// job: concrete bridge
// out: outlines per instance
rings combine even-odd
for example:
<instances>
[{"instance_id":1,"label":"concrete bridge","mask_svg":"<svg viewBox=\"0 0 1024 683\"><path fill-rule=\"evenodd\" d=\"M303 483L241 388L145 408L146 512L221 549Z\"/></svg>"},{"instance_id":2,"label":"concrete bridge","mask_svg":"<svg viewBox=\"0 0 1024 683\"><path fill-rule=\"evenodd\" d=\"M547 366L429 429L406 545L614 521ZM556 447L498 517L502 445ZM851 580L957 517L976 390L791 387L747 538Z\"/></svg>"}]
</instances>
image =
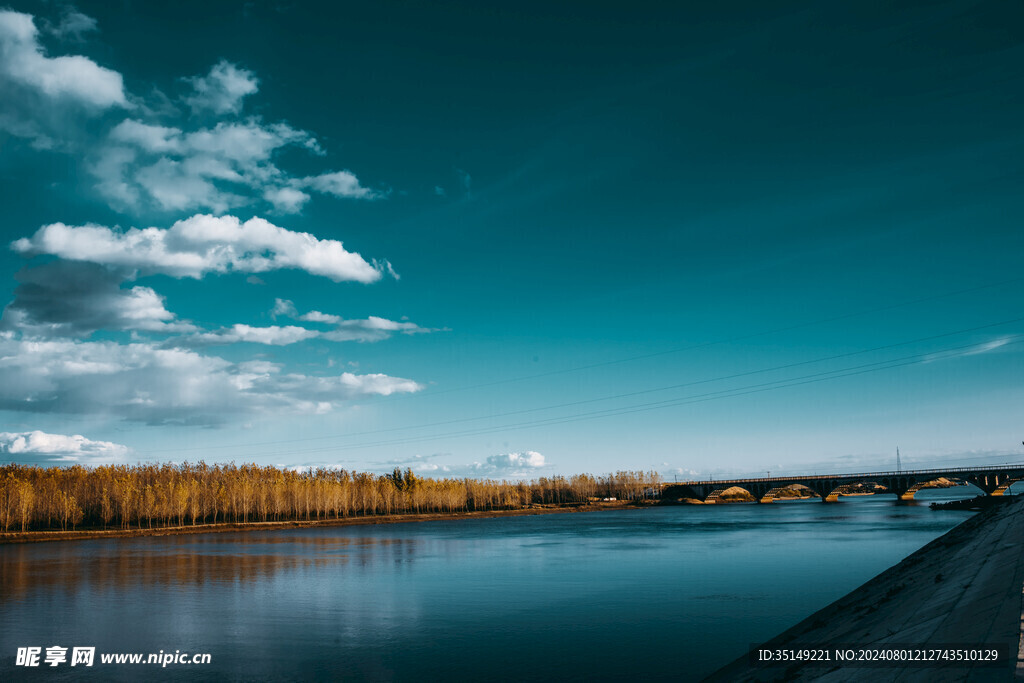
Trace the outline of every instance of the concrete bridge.
<instances>
[{"instance_id":1,"label":"concrete bridge","mask_svg":"<svg viewBox=\"0 0 1024 683\"><path fill-rule=\"evenodd\" d=\"M798 485L808 488L825 502L837 502L844 487L855 484L874 483L883 487L902 501L912 501L917 491L940 478L964 480L978 487L988 495L1001 497L1014 482L1024 479L1024 464L998 466L974 467L859 473L791 476L681 482L665 485L661 494L662 500L695 499L708 504L726 502L719 497L729 488L738 487L747 491L760 503L773 503L781 490Z\"/></svg>"}]
</instances>

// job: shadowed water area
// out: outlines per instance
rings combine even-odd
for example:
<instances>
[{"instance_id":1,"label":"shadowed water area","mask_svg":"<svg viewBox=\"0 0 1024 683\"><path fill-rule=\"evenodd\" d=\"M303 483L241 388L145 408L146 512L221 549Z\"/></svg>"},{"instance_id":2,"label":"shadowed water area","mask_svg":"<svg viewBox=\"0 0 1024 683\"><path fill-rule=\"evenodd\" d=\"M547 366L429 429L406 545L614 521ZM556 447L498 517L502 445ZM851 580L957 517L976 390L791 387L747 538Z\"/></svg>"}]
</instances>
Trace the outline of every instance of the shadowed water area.
<instances>
[{"instance_id":1,"label":"shadowed water area","mask_svg":"<svg viewBox=\"0 0 1024 683\"><path fill-rule=\"evenodd\" d=\"M331 676L359 680L438 680L447 678L586 679L662 676L694 678L707 674L851 590L967 518L972 513L929 510L926 504L894 505L892 496L846 498L841 503L791 502L768 505L695 506L506 518L0 546L0 680L14 674L53 679L88 674L99 679L274 678L297 680ZM62 664L38 673L13 666L18 646L96 646L96 663L90 670ZM210 665L101 665L99 653L156 651L212 654ZM976 491L963 488L919 493L921 501L967 497Z\"/></svg>"}]
</instances>

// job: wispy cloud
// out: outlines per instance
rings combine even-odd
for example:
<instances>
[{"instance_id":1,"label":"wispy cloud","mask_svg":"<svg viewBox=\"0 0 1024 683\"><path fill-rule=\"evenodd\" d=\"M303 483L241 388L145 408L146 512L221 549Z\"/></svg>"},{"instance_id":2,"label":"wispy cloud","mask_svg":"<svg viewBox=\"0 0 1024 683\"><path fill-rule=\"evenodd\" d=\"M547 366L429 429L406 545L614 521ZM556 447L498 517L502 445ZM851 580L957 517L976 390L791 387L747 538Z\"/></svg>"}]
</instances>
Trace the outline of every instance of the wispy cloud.
<instances>
[{"instance_id":1,"label":"wispy cloud","mask_svg":"<svg viewBox=\"0 0 1024 683\"><path fill-rule=\"evenodd\" d=\"M84 35L98 30L98 22L93 18L79 11L71 5L64 9L59 21L55 24L50 22L43 22L46 32L59 39L80 42L84 39Z\"/></svg>"},{"instance_id":2,"label":"wispy cloud","mask_svg":"<svg viewBox=\"0 0 1024 683\"><path fill-rule=\"evenodd\" d=\"M299 321L332 325L333 329L319 332L318 336L326 340L339 342L348 341L374 342L386 339L397 333L407 335L431 333L445 330L437 328L425 328L408 321L394 321L372 315L365 319L346 319L340 316L314 310L300 315L293 302L277 298L271 313L274 317L285 316Z\"/></svg>"},{"instance_id":3,"label":"wispy cloud","mask_svg":"<svg viewBox=\"0 0 1024 683\"><path fill-rule=\"evenodd\" d=\"M199 333L170 340L163 345L167 347L179 346L188 347L197 347L215 345L222 345L243 342L277 346L281 346L293 344L320 336L320 332L297 326L271 326L261 327L242 324L236 324L230 327L224 328L211 332Z\"/></svg>"},{"instance_id":4,"label":"wispy cloud","mask_svg":"<svg viewBox=\"0 0 1024 683\"><path fill-rule=\"evenodd\" d=\"M473 195L473 181L471 175L462 169L456 168L455 172L462 190L466 199L472 199Z\"/></svg>"},{"instance_id":5,"label":"wispy cloud","mask_svg":"<svg viewBox=\"0 0 1024 683\"><path fill-rule=\"evenodd\" d=\"M940 360L947 360L957 358L977 355L994 351L1015 341L1014 337L1001 337L966 348L932 354L925 357L923 362L928 363Z\"/></svg>"}]
</instances>

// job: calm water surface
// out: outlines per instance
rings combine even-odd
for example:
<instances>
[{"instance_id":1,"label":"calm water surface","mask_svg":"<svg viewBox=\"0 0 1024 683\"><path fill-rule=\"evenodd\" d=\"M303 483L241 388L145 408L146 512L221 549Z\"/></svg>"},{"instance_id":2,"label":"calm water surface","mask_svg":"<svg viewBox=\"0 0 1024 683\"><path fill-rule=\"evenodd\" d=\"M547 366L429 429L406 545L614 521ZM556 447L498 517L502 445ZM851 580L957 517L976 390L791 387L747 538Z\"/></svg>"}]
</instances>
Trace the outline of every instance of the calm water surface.
<instances>
[{"instance_id":1,"label":"calm water surface","mask_svg":"<svg viewBox=\"0 0 1024 683\"><path fill-rule=\"evenodd\" d=\"M892 496L845 498L842 503L794 502L771 505L693 506L477 520L0 546L0 678L64 679L85 673L98 679L285 679L342 678L351 680L542 679L602 679L662 676L691 679L707 674L846 593L965 519L969 513L930 510L926 505L894 505ZM96 646L96 652L209 652L213 663L205 666L99 665L87 670L62 665L37 671L14 667L17 646ZM919 493L922 500L974 495L962 488Z\"/></svg>"}]
</instances>

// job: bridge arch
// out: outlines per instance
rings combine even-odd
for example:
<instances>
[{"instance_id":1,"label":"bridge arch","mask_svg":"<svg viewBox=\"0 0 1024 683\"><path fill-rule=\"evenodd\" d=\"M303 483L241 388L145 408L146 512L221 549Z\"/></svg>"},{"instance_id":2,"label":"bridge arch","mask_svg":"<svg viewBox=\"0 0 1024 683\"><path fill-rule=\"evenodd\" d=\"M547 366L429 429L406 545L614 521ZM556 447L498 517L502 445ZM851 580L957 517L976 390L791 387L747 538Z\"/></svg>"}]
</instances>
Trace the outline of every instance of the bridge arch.
<instances>
[{"instance_id":1,"label":"bridge arch","mask_svg":"<svg viewBox=\"0 0 1024 683\"><path fill-rule=\"evenodd\" d=\"M734 490L738 490L747 494L752 501L757 501L758 497L749 489L756 488L756 486L743 486L735 484L719 487L710 492L704 500L704 504L723 504L731 502L750 502L748 501L733 501L722 498L726 493Z\"/></svg>"},{"instance_id":2,"label":"bridge arch","mask_svg":"<svg viewBox=\"0 0 1024 683\"><path fill-rule=\"evenodd\" d=\"M823 490L828 492L822 497L825 502L837 502L841 496L859 495L863 495L863 493L852 492L849 488L868 484L880 485L880 481L873 478L857 477L850 478L843 478L833 479L829 481L823 486Z\"/></svg>"},{"instance_id":3,"label":"bridge arch","mask_svg":"<svg viewBox=\"0 0 1024 683\"><path fill-rule=\"evenodd\" d=\"M817 485L811 487L810 482L795 480L794 481L785 483L773 482L775 485L770 488L767 487L764 493L760 495L758 499L760 503L772 503L778 500L788 500L793 498L789 496L784 496L778 495L784 490L798 488L806 489L819 499L824 499Z\"/></svg>"}]
</instances>

